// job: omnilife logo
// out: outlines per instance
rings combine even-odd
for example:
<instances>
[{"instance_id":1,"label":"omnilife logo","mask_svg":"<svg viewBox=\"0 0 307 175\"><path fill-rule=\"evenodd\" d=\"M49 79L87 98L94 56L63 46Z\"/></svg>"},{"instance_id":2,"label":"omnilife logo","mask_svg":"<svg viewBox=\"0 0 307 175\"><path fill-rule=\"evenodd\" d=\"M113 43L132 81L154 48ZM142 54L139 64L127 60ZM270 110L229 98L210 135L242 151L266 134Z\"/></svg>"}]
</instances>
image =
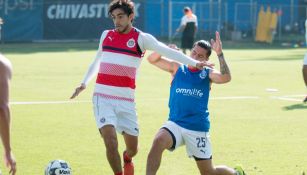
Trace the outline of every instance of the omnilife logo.
<instances>
[{"instance_id":1,"label":"omnilife logo","mask_svg":"<svg viewBox=\"0 0 307 175\"><path fill-rule=\"evenodd\" d=\"M193 88L195 89L178 88L176 89L176 93L185 95L190 96L201 98L203 96L203 92L201 90L197 89Z\"/></svg>"}]
</instances>

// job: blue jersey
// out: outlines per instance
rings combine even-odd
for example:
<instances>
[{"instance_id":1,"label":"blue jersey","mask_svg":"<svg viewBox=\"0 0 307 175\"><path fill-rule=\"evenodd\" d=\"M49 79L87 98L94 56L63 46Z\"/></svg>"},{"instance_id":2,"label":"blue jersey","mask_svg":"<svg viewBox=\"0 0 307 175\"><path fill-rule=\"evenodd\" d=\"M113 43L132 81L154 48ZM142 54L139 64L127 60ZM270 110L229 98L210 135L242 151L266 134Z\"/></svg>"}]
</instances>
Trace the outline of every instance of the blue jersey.
<instances>
[{"instance_id":1,"label":"blue jersey","mask_svg":"<svg viewBox=\"0 0 307 175\"><path fill-rule=\"evenodd\" d=\"M170 92L169 107L170 109L169 120L174 122L180 126L187 129L197 131L201 131L208 132L210 127L209 114L208 107L208 103L210 88L209 69L204 69L199 71L193 72L189 70L187 66L183 65L178 68L171 85Z\"/></svg>"}]
</instances>

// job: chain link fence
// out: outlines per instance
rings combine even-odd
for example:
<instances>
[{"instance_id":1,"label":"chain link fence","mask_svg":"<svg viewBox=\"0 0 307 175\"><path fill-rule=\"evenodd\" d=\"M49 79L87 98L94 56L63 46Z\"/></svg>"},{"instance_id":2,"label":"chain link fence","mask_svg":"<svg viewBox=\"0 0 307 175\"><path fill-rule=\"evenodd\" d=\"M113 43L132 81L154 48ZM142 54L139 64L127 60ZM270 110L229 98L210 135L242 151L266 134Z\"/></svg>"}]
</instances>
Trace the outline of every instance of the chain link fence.
<instances>
[{"instance_id":1,"label":"chain link fence","mask_svg":"<svg viewBox=\"0 0 307 175\"><path fill-rule=\"evenodd\" d=\"M215 31L220 31L223 39L239 41L255 41L256 32L258 16L261 6L266 10L269 5L272 13L278 11L279 15L278 16L277 26L274 32L274 42L288 42L301 44L305 43L305 22L307 15L307 5L295 5L265 4L260 4L256 2L239 2L232 4L224 2L184 2L170 1L169 10L169 24L168 37L171 38L174 34L176 29L180 23L180 20L183 14L182 10L184 6L190 6L195 14L197 15L199 24L198 38L208 38L213 37Z\"/></svg>"}]
</instances>

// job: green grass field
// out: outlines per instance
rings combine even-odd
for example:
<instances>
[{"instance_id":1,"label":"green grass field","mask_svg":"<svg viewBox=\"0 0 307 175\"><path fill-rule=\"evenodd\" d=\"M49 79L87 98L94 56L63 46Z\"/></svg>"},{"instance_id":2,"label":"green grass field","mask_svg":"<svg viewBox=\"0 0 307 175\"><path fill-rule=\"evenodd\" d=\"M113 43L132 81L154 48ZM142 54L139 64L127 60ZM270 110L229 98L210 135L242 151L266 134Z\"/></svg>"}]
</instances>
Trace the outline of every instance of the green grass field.
<instances>
[{"instance_id":1,"label":"green grass field","mask_svg":"<svg viewBox=\"0 0 307 175\"><path fill-rule=\"evenodd\" d=\"M307 172L307 105L300 102L306 93L301 72L303 56L307 49L273 48L268 47L253 49L247 48L243 49L237 48L229 49L225 46L224 52L230 67L233 79L228 85L213 85L209 105L212 123L211 132L211 138L213 146L213 163L218 164L225 164L233 167L237 164L242 164L249 175L302 175L303 171ZM42 175L45 167L49 161L56 159L63 159L69 162L73 170L73 175L111 175L112 172L105 157L104 145L96 127L92 111L91 98L94 81L89 86L75 101L79 103L53 104L12 104L12 140L13 150L17 160L18 175ZM11 88L11 102L67 101L75 88L81 81L96 52L96 43L68 44L62 44L16 44L0 45L0 50L12 61L14 68L14 75ZM140 124L139 153L134 160L136 167L136 175L145 174L147 156L153 139L160 126L166 121L168 114L167 105L171 76L157 69L144 60L138 76L136 100ZM158 174L163 175L188 175L199 174L194 160L187 158L184 146L174 152L165 152ZM250 97L243 99L224 99L224 97ZM120 153L124 148L123 140L120 136ZM7 171L1 161L0 167L6 175ZM215 54L210 60L218 64ZM279 89L275 93L267 90L268 89Z\"/></svg>"}]
</instances>

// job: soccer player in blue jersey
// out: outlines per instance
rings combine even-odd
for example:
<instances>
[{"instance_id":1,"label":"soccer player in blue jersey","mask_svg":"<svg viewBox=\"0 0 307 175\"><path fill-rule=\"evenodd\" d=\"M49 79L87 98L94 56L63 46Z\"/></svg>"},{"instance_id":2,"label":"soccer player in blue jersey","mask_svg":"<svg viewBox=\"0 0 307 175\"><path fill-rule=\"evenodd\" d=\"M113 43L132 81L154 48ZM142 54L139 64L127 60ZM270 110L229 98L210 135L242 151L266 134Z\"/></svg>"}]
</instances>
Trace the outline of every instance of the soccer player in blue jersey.
<instances>
[{"instance_id":1,"label":"soccer player in blue jersey","mask_svg":"<svg viewBox=\"0 0 307 175\"><path fill-rule=\"evenodd\" d=\"M222 44L219 33L216 31L216 40L211 40L211 44L207 41L201 40L194 43L190 56L196 60L201 61L208 61L211 51L214 50L218 57L220 65L220 71L213 68L207 68L200 70L194 67L180 64L178 62L172 61L154 52L148 57L148 61L159 68L170 73L173 77L170 89L169 107L170 109L169 118L156 135L147 160L146 175L155 175L157 172L160 165L163 151L167 149L172 151L179 147L179 146L186 145L186 149L189 156L194 158L201 174L202 175L246 175L240 166L235 167L234 169L226 166L213 166L211 146L209 134L210 123L209 118L208 104L210 88L210 83L216 83L220 84L229 82L231 80L231 76L229 68L225 60L222 50Z\"/></svg>"}]
</instances>

